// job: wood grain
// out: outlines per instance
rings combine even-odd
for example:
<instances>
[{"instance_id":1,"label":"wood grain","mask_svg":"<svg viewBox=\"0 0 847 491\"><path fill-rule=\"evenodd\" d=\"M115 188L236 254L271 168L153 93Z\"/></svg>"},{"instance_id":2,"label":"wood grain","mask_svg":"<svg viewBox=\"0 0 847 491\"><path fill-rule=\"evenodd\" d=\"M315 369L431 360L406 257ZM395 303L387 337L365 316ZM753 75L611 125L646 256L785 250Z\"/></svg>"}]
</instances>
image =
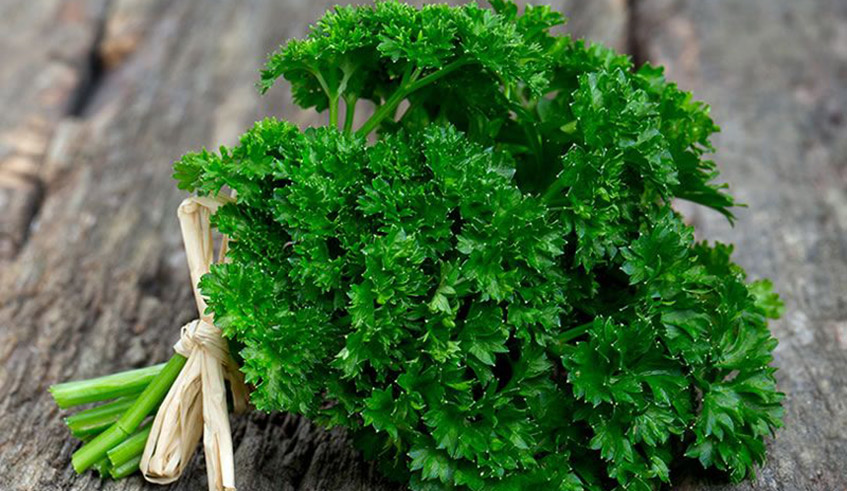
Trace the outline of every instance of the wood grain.
<instances>
[{"instance_id":1,"label":"wood grain","mask_svg":"<svg viewBox=\"0 0 847 491\"><path fill-rule=\"evenodd\" d=\"M0 260L13 257L27 237L30 222L37 211L43 197L44 185L40 171L50 138L63 117L72 112L77 100L86 89L90 76L89 54L98 34L98 27L105 11L105 0L46 0L38 3L21 1L4 2L0 7L0 56L2 63L0 74L0 144Z\"/></svg>"},{"instance_id":2,"label":"wood grain","mask_svg":"<svg viewBox=\"0 0 847 491\"><path fill-rule=\"evenodd\" d=\"M174 210L183 197L171 181L171 162L187 150L230 143L253 121L271 113L307 126L323 120L291 106L284 84L261 99L252 87L265 54L289 37L300 36L331 2L326 0L173 2L165 0L43 0L6 0L0 6L0 160L0 489L101 489L118 490L155 489L137 476L117 483L100 481L91 473L75 476L69 464L74 445L45 389L52 383L146 365L169 357L179 326L196 316ZM786 318L774 327L782 343L777 354L782 388L787 394L787 426L771 444L771 457L756 482L737 489L847 489L841 468L847 431L845 352L847 348L847 272L845 172L847 149L844 109L847 105L847 7L835 0L772 1L560 0L553 6L572 16L568 31L667 64L672 78L714 105L714 116L725 130L717 140L719 165L737 195L751 207L740 211L738 225L730 230L718 217L682 204L705 238L717 238L738 244L738 259L755 277L772 276L789 305ZM243 490L394 490L351 447L343 430L324 431L293 415L251 413L234 420L238 485ZM206 489L202 451L172 489ZM686 489L724 488L690 477L679 484ZM23 174L30 187L7 184Z\"/></svg>"}]
</instances>

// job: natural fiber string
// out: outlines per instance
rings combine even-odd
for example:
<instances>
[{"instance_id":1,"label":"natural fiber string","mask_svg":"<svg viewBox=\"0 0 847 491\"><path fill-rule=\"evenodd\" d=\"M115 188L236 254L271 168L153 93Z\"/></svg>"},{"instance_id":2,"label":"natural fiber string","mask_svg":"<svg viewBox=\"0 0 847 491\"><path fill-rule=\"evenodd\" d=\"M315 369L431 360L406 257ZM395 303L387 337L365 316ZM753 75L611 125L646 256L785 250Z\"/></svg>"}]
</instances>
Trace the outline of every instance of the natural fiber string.
<instances>
[{"instance_id":1,"label":"natural fiber string","mask_svg":"<svg viewBox=\"0 0 847 491\"><path fill-rule=\"evenodd\" d=\"M203 437L209 489L216 491L235 490L233 449L227 408L225 380L230 382L235 412L242 412L247 407L247 390L241 373L231 356L219 329L214 325L212 316L205 313L207 305L198 288L199 279L208 272L213 259L213 243L209 218L220 205L226 202L226 198L193 197L184 200L177 210L189 267L193 290L200 317L182 327L180 339L173 348L176 352L186 357L187 361L156 414L140 465L141 472L148 481L165 485L178 479L190 460L202 433ZM225 257L228 240L224 237L219 258Z\"/></svg>"}]
</instances>

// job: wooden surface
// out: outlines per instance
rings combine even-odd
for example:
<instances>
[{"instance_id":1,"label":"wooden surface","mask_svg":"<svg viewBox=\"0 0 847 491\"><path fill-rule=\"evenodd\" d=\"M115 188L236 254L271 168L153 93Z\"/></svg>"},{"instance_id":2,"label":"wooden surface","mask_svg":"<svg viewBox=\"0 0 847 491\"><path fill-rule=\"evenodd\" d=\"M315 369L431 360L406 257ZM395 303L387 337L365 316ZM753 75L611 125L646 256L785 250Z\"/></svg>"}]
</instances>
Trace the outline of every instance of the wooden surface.
<instances>
[{"instance_id":1,"label":"wooden surface","mask_svg":"<svg viewBox=\"0 0 847 491\"><path fill-rule=\"evenodd\" d=\"M253 120L272 113L305 125L315 120L289 105L282 87L260 100L253 88L257 70L268 51L290 36L300 36L329 1L277 0L178 2L163 0L5 0L0 3L0 251L0 490L56 489L156 489L137 477L115 483L102 483L90 473L76 477L69 464L74 445L45 389L57 381L88 377L163 360L169 355L178 327L195 316L175 213L182 194L172 185L170 165L183 151L229 143ZM736 196L751 206L738 211L739 223L731 229L716 215L681 203L702 237L736 243L738 260L755 277L770 276L787 303L786 316L772 326L781 343L777 351L780 388L786 392L786 426L769 445L769 459L756 480L733 488L697 475L680 477L679 489L847 489L847 134L847 3L843 0L574 0L556 3L573 18L569 30L667 66L671 77L713 105L713 115L724 130L716 140L718 164ZM252 413L234 422L238 484L241 490L393 490L350 447L342 431L322 431L296 416ZM173 489L205 489L204 464L200 455Z\"/></svg>"}]
</instances>

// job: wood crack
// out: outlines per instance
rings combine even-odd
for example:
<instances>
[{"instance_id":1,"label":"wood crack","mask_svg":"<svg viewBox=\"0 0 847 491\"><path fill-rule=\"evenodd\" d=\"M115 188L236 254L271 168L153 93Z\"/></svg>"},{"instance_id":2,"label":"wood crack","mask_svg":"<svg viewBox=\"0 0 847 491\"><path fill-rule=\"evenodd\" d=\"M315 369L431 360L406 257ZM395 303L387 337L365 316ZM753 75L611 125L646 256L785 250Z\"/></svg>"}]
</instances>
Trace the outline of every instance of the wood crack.
<instances>
[{"instance_id":1,"label":"wood crack","mask_svg":"<svg viewBox=\"0 0 847 491\"><path fill-rule=\"evenodd\" d=\"M43 34L45 47L41 54L45 65L35 75L47 82L17 87L16 94L21 109L16 116L7 120L0 119L0 261L13 260L26 243L33 227L37 222L49 185L50 176L45 174L45 166L57 135L61 136L63 122L81 117L90 104L105 74L101 48L109 18L112 0L88 3L88 11L73 3L61 5L55 14L59 19L59 26L48 26L49 35ZM72 32L81 28L89 34L76 43L65 43L63 29Z\"/></svg>"},{"instance_id":2,"label":"wood crack","mask_svg":"<svg viewBox=\"0 0 847 491\"><path fill-rule=\"evenodd\" d=\"M94 38L90 46L80 82L77 87L70 103L67 115L71 117L80 117L84 115L102 82L106 69L104 61L102 48L106 33L106 29L112 8L113 0L106 0L96 22Z\"/></svg>"},{"instance_id":3,"label":"wood crack","mask_svg":"<svg viewBox=\"0 0 847 491\"><path fill-rule=\"evenodd\" d=\"M633 63L636 69L640 68L648 59L640 34L641 24L642 19L639 10L640 0L626 0L626 9L627 13L626 26L626 50L632 58Z\"/></svg>"}]
</instances>

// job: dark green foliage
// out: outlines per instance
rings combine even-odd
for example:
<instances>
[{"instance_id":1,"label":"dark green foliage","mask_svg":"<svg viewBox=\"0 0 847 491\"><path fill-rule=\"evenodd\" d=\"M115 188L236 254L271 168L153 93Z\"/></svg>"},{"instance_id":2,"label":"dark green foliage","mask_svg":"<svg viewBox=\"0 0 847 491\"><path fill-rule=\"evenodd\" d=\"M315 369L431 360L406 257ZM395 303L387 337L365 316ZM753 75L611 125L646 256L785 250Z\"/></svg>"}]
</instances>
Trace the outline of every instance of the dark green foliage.
<instances>
[{"instance_id":1,"label":"dark green foliage","mask_svg":"<svg viewBox=\"0 0 847 491\"><path fill-rule=\"evenodd\" d=\"M273 118L256 123L235 147L186 155L174 167L181 188L215 196L225 186L237 191L237 203L223 206L212 219L217 228L234 239L227 263L216 266L201 282L219 326L242 345L243 370L254 387L253 400L259 409L296 411L324 424L349 426L369 455L416 489L653 489L667 481L677 459L692 458L742 480L764 459L763 438L781 425L781 400L770 365L775 344L765 320L780 315L781 305L768 282L746 283L744 272L730 260L731 247L694 242L693 231L669 205L677 197L715 208L731 219L732 198L714 183L715 164L703 157L715 128L706 107L664 80L661 69L647 65L635 70L628 59L601 47L548 33L562 18L545 7L519 9L499 0L494 9L432 5L419 10L398 3L336 8L319 21L306 40L290 42L269 58L260 86L266 91L279 76L290 80L297 104L329 112L329 126L304 131ZM345 100L348 116L362 98L377 104L373 116L356 131L351 116L339 121L339 101Z\"/></svg>"}]
</instances>

